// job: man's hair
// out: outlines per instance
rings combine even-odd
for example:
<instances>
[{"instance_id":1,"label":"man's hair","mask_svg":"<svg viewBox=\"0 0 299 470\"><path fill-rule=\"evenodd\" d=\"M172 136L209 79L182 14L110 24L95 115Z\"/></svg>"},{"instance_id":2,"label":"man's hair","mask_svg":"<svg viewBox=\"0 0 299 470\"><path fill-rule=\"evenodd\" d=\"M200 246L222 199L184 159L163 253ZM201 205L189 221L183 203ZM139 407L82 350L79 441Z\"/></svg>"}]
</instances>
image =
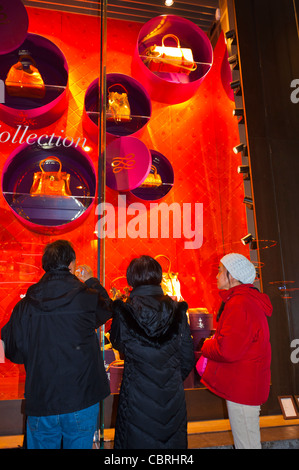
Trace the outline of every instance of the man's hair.
<instances>
[{"instance_id":1,"label":"man's hair","mask_svg":"<svg viewBox=\"0 0 299 470\"><path fill-rule=\"evenodd\" d=\"M141 256L141 257L133 259L128 266L126 275L127 279L129 285L134 288L141 285L160 285L162 280L162 269L160 264L153 258L146 255Z\"/></svg>"},{"instance_id":2,"label":"man's hair","mask_svg":"<svg viewBox=\"0 0 299 470\"><path fill-rule=\"evenodd\" d=\"M71 262L76 260L76 255L74 250L70 242L66 240L56 240L46 246L42 258L42 267L45 272L56 269L68 269Z\"/></svg>"}]
</instances>

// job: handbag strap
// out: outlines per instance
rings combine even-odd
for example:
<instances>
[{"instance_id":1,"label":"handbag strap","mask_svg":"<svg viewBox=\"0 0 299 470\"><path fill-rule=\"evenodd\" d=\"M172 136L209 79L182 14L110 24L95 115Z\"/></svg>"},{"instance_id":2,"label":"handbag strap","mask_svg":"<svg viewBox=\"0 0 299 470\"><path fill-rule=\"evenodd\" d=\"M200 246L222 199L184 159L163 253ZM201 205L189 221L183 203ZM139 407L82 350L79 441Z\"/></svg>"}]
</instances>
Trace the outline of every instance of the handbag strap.
<instances>
[{"instance_id":1,"label":"handbag strap","mask_svg":"<svg viewBox=\"0 0 299 470\"><path fill-rule=\"evenodd\" d=\"M128 92L126 88L120 83L116 83L111 85L108 87L108 93L109 93L111 88L115 86L119 86L123 88L128 95Z\"/></svg>"},{"instance_id":2,"label":"handbag strap","mask_svg":"<svg viewBox=\"0 0 299 470\"><path fill-rule=\"evenodd\" d=\"M157 258L162 257L163 257L168 260L169 264L168 271L169 274L171 271L171 262L169 258L165 255L161 254L158 255L154 257L156 258L153 259L157 260Z\"/></svg>"},{"instance_id":3,"label":"handbag strap","mask_svg":"<svg viewBox=\"0 0 299 470\"><path fill-rule=\"evenodd\" d=\"M39 165L42 172L43 173L48 173L44 170L43 165L44 163L48 161L53 161L53 160L59 163L60 167L59 168L58 173L61 173L62 166L61 162L58 158L54 156L49 156L51 157L47 157L47 158L40 161Z\"/></svg>"},{"instance_id":4,"label":"handbag strap","mask_svg":"<svg viewBox=\"0 0 299 470\"><path fill-rule=\"evenodd\" d=\"M28 54L20 54L19 57L19 61L21 64L23 60L29 60L32 64L32 65L36 67L36 63L34 59Z\"/></svg>"},{"instance_id":5,"label":"handbag strap","mask_svg":"<svg viewBox=\"0 0 299 470\"><path fill-rule=\"evenodd\" d=\"M165 48L165 46L164 42L166 38L170 38L170 37L176 41L177 45L178 48L182 48L180 46L180 42L178 37L176 35L172 34L168 34L164 36L163 35L162 42L162 46L164 46Z\"/></svg>"}]
</instances>

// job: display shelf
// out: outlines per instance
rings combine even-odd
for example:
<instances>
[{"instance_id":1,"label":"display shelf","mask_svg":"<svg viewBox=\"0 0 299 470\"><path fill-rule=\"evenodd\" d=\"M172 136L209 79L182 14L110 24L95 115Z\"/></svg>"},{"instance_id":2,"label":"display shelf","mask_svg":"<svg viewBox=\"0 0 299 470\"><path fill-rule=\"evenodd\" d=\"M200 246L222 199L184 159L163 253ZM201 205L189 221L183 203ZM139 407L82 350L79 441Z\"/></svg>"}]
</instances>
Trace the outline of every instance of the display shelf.
<instances>
[{"instance_id":1,"label":"display shelf","mask_svg":"<svg viewBox=\"0 0 299 470\"><path fill-rule=\"evenodd\" d=\"M0 67L0 79L5 81L12 66L18 62L20 50L26 50L34 60L45 84L45 94L43 98L36 98L12 96L5 89L5 102L0 105L0 120L9 125L15 127L20 126L27 126L30 128L39 128L44 127L56 121L63 113L67 107L68 99L68 67L66 59L61 51L53 42L42 36L35 34L28 33L25 40L18 48L11 52L1 56Z\"/></svg>"},{"instance_id":2,"label":"display shelf","mask_svg":"<svg viewBox=\"0 0 299 470\"><path fill-rule=\"evenodd\" d=\"M186 19L173 15L163 15L152 19L145 24L141 29L138 38L132 62L132 75L144 85L152 99L164 103L171 104L175 104L183 102L191 98L207 75L211 68L213 61L213 51L212 46L207 36L198 26ZM179 40L180 48L191 49L193 55L193 59L196 66L194 71L189 72L177 71L167 72L163 61L159 71L156 64L154 70L150 70L151 64L148 58L148 54L149 48L156 45L161 47L163 39L167 35L175 35ZM170 46L177 46L171 43Z\"/></svg>"},{"instance_id":3,"label":"display shelf","mask_svg":"<svg viewBox=\"0 0 299 470\"><path fill-rule=\"evenodd\" d=\"M109 109L109 102L106 106L107 111L106 128L109 141L109 135L114 136L127 136L132 135L137 136L139 132L146 126L151 116L152 109L150 97L144 87L135 79L127 75L116 73L112 73L106 75L107 83L107 95L109 98L109 91L114 92L127 94L128 98L130 113L129 119L125 120L120 116L119 120L114 119ZM89 86L86 92L85 96L83 118L83 127L87 134L96 142L98 138L99 100L99 94L98 77Z\"/></svg>"},{"instance_id":4,"label":"display shelf","mask_svg":"<svg viewBox=\"0 0 299 470\"><path fill-rule=\"evenodd\" d=\"M25 143L20 146L13 152L5 163L2 175L2 191L5 199L16 218L28 229L39 233L52 234L65 232L75 228L82 223L89 213L95 198L96 190L96 173L92 162L87 153L67 140L61 142L59 136L51 139L51 144L44 138L39 138L29 145ZM43 159L48 159L42 166L44 171L52 174L53 183L56 187L56 196L48 189L38 194L37 187L33 184L35 175L40 179L39 173L41 170L40 163ZM60 160L62 176L57 176ZM61 180L69 179L69 183L61 184ZM47 180L41 187L49 186ZM69 187L69 191L63 191L65 186ZM58 157L59 161L49 157ZM50 179L48 174L45 179Z\"/></svg>"},{"instance_id":5,"label":"display shelf","mask_svg":"<svg viewBox=\"0 0 299 470\"><path fill-rule=\"evenodd\" d=\"M156 184L152 184L150 180L147 186L144 181L139 187L131 191L133 195L140 199L148 201L154 200L158 200L166 196L172 188L174 183L174 172L171 164L167 158L159 152L155 150L150 150L152 161L151 167L150 174L153 175L157 174L156 180Z\"/></svg>"}]
</instances>

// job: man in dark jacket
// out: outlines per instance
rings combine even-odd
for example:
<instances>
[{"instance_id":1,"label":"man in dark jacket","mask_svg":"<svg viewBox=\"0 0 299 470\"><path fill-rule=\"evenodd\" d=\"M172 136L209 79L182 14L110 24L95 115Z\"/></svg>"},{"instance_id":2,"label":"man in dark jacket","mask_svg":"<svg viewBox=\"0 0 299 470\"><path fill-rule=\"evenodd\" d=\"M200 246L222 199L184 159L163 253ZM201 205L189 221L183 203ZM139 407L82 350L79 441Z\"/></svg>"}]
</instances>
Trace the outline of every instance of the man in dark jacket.
<instances>
[{"instance_id":1,"label":"man in dark jacket","mask_svg":"<svg viewBox=\"0 0 299 470\"><path fill-rule=\"evenodd\" d=\"M14 363L24 364L26 371L25 396L25 409L27 417L27 447L35 449L42 448L61 448L61 442L64 448L92 448L94 434L96 430L99 410L99 402L109 395L110 391L97 336L95 330L112 316L111 302L107 293L96 278L82 275L81 279L87 282L82 282L74 275L76 267L76 254L70 243L64 240L58 240L46 246L42 260L42 265L45 273L39 282L29 287L25 297L16 304L9 321L2 329L1 336L5 346L5 356Z\"/></svg>"}]
</instances>

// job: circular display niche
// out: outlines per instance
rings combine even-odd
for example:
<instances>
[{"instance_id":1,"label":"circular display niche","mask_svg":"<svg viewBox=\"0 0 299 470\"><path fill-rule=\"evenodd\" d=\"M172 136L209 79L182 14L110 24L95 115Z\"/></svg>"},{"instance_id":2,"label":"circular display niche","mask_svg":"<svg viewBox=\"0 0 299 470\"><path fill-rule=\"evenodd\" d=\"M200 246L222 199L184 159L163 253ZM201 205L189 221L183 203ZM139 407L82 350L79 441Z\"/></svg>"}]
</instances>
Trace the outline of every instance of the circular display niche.
<instances>
[{"instance_id":1,"label":"circular display niche","mask_svg":"<svg viewBox=\"0 0 299 470\"><path fill-rule=\"evenodd\" d=\"M106 112L106 130L108 135L119 137L132 135L136 136L146 125L150 119L152 110L150 97L144 87L135 79L127 75L116 73L111 73L106 76L107 97ZM83 121L83 127L86 132L92 139L97 141L98 137L99 105L99 86L97 77L89 86L85 95Z\"/></svg>"},{"instance_id":2,"label":"circular display niche","mask_svg":"<svg viewBox=\"0 0 299 470\"><path fill-rule=\"evenodd\" d=\"M173 15L163 15L150 20L141 28L138 38L132 63L132 75L140 81L148 91L151 98L159 102L170 104L182 103L193 96L211 68L213 60L213 51L212 46L205 32L189 20ZM165 49L161 50L162 46L172 49L166 52L167 57L175 56L165 60ZM181 55L182 51L185 58L181 61L175 58ZM192 60L189 62L190 50L192 54ZM187 65L192 62L192 66Z\"/></svg>"},{"instance_id":3,"label":"circular display niche","mask_svg":"<svg viewBox=\"0 0 299 470\"><path fill-rule=\"evenodd\" d=\"M39 233L50 234L60 233L72 230L82 223L90 212L96 193L96 173L92 162L86 152L75 146L69 141L64 140L61 146L59 136L50 141L39 139L29 145L25 143L18 147L10 156L4 166L2 174L2 191L5 199L16 218L28 229Z\"/></svg>"},{"instance_id":4,"label":"circular display niche","mask_svg":"<svg viewBox=\"0 0 299 470\"><path fill-rule=\"evenodd\" d=\"M62 52L54 43L40 35L28 33L25 40L18 48L11 52L1 56L0 67L0 79L5 82L5 102L0 104L0 120L13 127L22 126L27 126L30 128L39 128L44 127L56 121L63 113L67 106L68 82L68 67L67 62ZM32 73L26 73L25 78L21 78L22 70L14 70L13 66L20 63L21 59L23 62L23 68L34 67L39 71ZM28 81L34 84L35 78L29 78L39 73L44 84L44 93L37 92L36 84L33 86L28 84ZM23 82L27 84L22 87L18 85Z\"/></svg>"}]
</instances>

